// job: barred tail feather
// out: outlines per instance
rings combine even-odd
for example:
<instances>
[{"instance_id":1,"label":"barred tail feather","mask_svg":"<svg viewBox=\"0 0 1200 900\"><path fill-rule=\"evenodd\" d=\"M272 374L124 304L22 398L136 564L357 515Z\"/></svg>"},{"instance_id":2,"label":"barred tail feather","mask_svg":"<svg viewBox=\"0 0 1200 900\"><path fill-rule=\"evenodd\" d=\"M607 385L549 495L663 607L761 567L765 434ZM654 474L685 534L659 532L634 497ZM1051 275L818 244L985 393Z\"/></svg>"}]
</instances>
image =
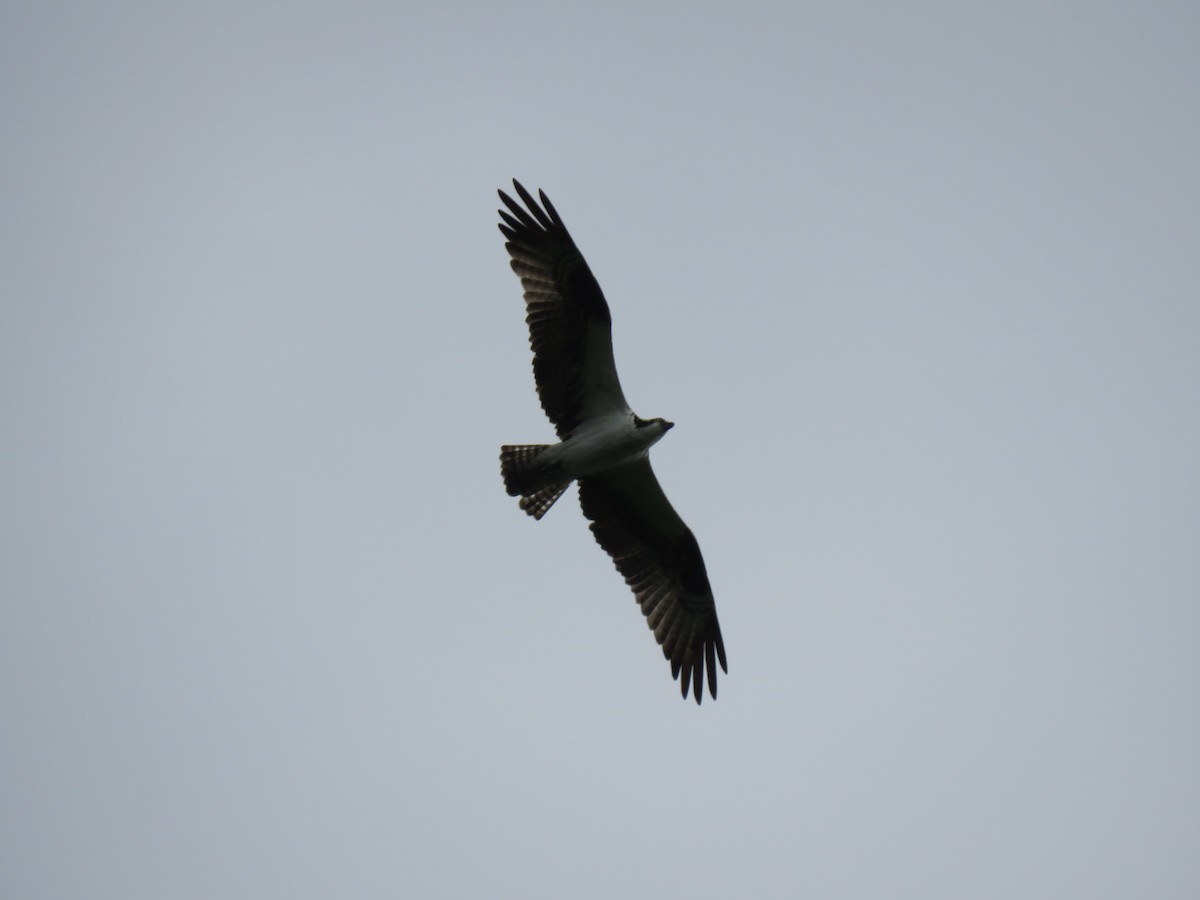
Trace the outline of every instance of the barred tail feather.
<instances>
[{"instance_id":1,"label":"barred tail feather","mask_svg":"<svg viewBox=\"0 0 1200 900\"><path fill-rule=\"evenodd\" d=\"M519 503L520 508L536 520L540 520L559 497L563 494L570 482L563 482L556 484L552 484L533 493L522 497Z\"/></svg>"},{"instance_id":2,"label":"barred tail feather","mask_svg":"<svg viewBox=\"0 0 1200 900\"><path fill-rule=\"evenodd\" d=\"M507 493L511 496L521 496L520 508L539 521L570 484L570 479L563 481L558 473L539 464L538 458L550 445L503 445L500 452L501 470Z\"/></svg>"},{"instance_id":3,"label":"barred tail feather","mask_svg":"<svg viewBox=\"0 0 1200 900\"><path fill-rule=\"evenodd\" d=\"M507 492L511 496L525 495L533 493L547 485L547 478L537 462L538 457L551 445L541 445L506 445L501 447L500 457L502 474Z\"/></svg>"}]
</instances>

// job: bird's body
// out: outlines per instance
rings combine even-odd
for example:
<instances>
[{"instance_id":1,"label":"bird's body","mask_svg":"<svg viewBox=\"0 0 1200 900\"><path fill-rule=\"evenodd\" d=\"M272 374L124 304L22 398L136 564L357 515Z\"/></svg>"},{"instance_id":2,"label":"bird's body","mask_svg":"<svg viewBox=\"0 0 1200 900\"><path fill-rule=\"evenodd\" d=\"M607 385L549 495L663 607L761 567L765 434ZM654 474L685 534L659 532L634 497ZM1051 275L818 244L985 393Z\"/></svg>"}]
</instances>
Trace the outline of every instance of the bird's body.
<instances>
[{"instance_id":1,"label":"bird's body","mask_svg":"<svg viewBox=\"0 0 1200 900\"><path fill-rule=\"evenodd\" d=\"M727 671L723 642L704 563L696 540L666 498L650 466L648 451L673 425L662 418L642 419L633 413L623 395L613 360L610 312L600 288L548 198L541 192L541 207L518 182L513 182L525 208L500 191L508 212L499 210L513 268L524 284L535 376L541 403L561 439L557 444L507 445L501 448L501 469L508 494L521 497L520 507L537 520L544 516L573 480L578 480L581 507L598 542L609 554L635 595L686 696L690 686L699 704L706 670L711 696L716 697L716 663Z\"/></svg>"},{"instance_id":2,"label":"bird's body","mask_svg":"<svg viewBox=\"0 0 1200 900\"><path fill-rule=\"evenodd\" d=\"M635 417L631 411L624 414L615 412L584 421L568 439L548 447L543 457L545 462L559 465L563 472L576 479L601 473L621 464L646 457L650 447L665 435L672 425L660 419L652 420L640 426L635 423Z\"/></svg>"}]
</instances>

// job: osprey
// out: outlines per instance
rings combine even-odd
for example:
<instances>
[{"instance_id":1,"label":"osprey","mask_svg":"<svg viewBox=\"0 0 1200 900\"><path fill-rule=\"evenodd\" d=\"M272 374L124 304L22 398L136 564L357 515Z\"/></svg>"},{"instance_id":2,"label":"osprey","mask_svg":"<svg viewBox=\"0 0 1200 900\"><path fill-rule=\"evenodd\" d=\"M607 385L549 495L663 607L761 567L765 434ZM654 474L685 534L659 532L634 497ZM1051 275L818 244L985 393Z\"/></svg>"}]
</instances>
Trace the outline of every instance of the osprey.
<instances>
[{"instance_id":1,"label":"osprey","mask_svg":"<svg viewBox=\"0 0 1200 900\"><path fill-rule=\"evenodd\" d=\"M633 592L686 697L691 686L697 704L701 703L705 672L713 699L717 693L717 660L727 673L725 650L705 566L696 539L668 501L651 468L647 452L674 424L661 418L641 419L630 409L619 383L613 356L610 312L600 287L546 194L539 190L540 206L521 184L513 180L524 207L502 191L497 192L508 211L498 210L512 268L523 284L536 386L544 412L556 428L559 444L501 446L501 472L509 496L520 496L520 508L539 521L573 481L578 481L580 504L598 544L609 554Z\"/></svg>"}]
</instances>

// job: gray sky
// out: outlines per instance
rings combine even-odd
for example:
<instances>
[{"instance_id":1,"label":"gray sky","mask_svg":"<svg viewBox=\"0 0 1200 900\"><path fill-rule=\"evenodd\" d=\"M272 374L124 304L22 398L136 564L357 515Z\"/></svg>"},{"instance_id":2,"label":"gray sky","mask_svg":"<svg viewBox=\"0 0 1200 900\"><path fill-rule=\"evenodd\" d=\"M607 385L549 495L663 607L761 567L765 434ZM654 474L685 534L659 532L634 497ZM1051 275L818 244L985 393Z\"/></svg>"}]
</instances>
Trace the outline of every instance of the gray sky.
<instances>
[{"instance_id":1,"label":"gray sky","mask_svg":"<svg viewBox=\"0 0 1200 900\"><path fill-rule=\"evenodd\" d=\"M1192 898L1200 894L1200 104L1200 10L1192 3L817 4L239 4L5 4L0 12L0 833L0 896L33 900L443 897ZM515 175L552 197L608 294L623 385L637 412L678 423L653 453L657 474L704 548L730 658L717 703L685 704L622 579L591 538L572 491L540 524L527 519L501 488L498 445L549 439L533 388L520 293L495 226L496 191Z\"/></svg>"}]
</instances>

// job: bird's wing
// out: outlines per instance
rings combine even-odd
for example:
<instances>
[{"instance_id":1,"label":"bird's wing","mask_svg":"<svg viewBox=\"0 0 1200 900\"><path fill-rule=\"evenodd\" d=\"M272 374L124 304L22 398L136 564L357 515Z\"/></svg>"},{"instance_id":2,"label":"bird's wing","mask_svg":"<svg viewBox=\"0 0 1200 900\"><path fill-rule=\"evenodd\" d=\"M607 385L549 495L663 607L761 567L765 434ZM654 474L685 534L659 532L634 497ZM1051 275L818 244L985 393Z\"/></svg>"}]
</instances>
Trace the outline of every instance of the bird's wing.
<instances>
[{"instance_id":1,"label":"bird's wing","mask_svg":"<svg viewBox=\"0 0 1200 900\"><path fill-rule=\"evenodd\" d=\"M684 698L691 685L697 704L701 701L705 670L713 699L717 693L717 660L727 673L725 652L713 597L699 547L694 535L670 505L646 457L578 482L581 507L597 540L611 557L633 592L671 667L673 676L680 679Z\"/></svg>"},{"instance_id":2,"label":"bird's wing","mask_svg":"<svg viewBox=\"0 0 1200 900\"><path fill-rule=\"evenodd\" d=\"M608 412L629 410L616 373L612 347L610 313L602 291L549 199L539 190L541 206L519 182L513 182L524 207L502 191L497 192L509 211L498 210L512 267L521 280L524 290L535 380L542 407L562 440L569 436L582 421Z\"/></svg>"}]
</instances>

